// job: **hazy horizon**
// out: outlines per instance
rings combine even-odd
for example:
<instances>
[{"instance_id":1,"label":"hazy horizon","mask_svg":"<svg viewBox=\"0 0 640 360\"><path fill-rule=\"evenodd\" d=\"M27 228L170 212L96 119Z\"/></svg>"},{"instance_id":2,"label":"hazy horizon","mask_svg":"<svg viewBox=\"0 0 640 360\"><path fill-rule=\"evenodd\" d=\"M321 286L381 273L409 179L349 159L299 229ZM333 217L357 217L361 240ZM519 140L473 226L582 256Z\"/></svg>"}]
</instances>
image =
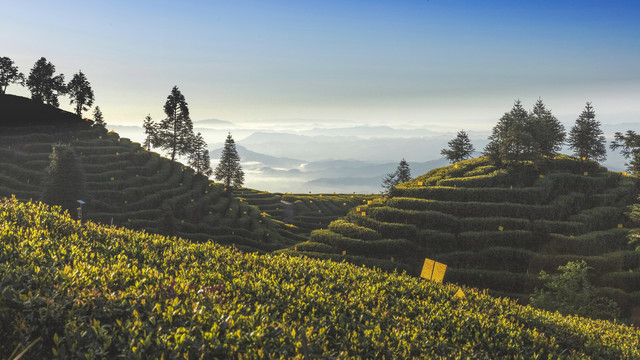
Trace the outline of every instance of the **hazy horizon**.
<instances>
[{"instance_id":1,"label":"hazy horizon","mask_svg":"<svg viewBox=\"0 0 640 360\"><path fill-rule=\"evenodd\" d=\"M45 56L67 80L81 69L90 82L108 124L139 125L148 113L156 120L163 118L162 107L173 85L177 85L187 99L193 120L215 118L240 124L260 123L266 126L275 119L328 119L363 124L411 127L440 126L488 131L518 98L528 109L540 97L562 122L571 122L578 116L587 100L592 102L599 120L605 125L639 120L640 112L635 105L640 93L639 3L628 1L546 1L531 3L507 1L388 1L232 2L124 2L90 3L75 1L49 2L2 2L6 11L0 27L1 56L9 56L26 75L38 58ZM7 93L28 96L28 89L11 85ZM61 109L72 109L66 97L61 98Z\"/></svg>"}]
</instances>

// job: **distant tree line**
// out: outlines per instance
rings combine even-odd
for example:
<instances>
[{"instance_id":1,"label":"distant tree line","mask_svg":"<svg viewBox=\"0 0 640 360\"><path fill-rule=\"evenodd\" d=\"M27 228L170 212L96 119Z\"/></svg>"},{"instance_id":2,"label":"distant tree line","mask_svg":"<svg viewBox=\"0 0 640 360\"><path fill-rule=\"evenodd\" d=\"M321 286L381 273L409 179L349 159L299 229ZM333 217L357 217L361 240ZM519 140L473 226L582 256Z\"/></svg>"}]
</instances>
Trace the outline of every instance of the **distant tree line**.
<instances>
[{"instance_id":1,"label":"distant tree line","mask_svg":"<svg viewBox=\"0 0 640 360\"><path fill-rule=\"evenodd\" d=\"M211 167L208 146L201 133L194 134L192 122L190 118L188 105L184 96L176 85L174 86L167 98L163 109L166 117L158 123L154 122L150 115L145 116L143 127L145 134L144 146L148 149L152 147L158 147L170 153L171 160L175 160L176 156L187 156L189 165L199 174L207 176L215 175L216 180L222 181L229 190L244 185L244 173L240 165L240 159L230 133L227 137L220 162L214 171Z\"/></svg>"},{"instance_id":2,"label":"distant tree line","mask_svg":"<svg viewBox=\"0 0 640 360\"><path fill-rule=\"evenodd\" d=\"M520 100L516 100L511 110L502 116L492 130L489 140L482 153L498 165L512 164L521 161L539 161L543 159L553 157L566 145L573 151L573 155L583 160L604 161L606 157L606 139L598 121L591 102L588 102L567 135L563 126L539 98L530 112L524 109ZM619 150L628 161L625 165L632 174L640 174L640 134L630 130L625 133L617 132L610 144L610 150ZM472 157L475 150L466 131L460 130L455 138L448 142L448 147L441 150L441 154L452 164ZM387 192L400 183L411 179L400 176L402 167L409 168L404 158L395 173L387 173L382 183L383 193Z\"/></svg>"},{"instance_id":3,"label":"distant tree line","mask_svg":"<svg viewBox=\"0 0 640 360\"><path fill-rule=\"evenodd\" d=\"M59 102L58 97L62 95L67 95L70 99L70 104L74 106L74 112L81 118L84 111L88 111L92 106L95 100L92 88L84 73L80 71L73 76L69 83L65 83L65 78L63 74L55 74L55 66L44 57L37 60L27 77L17 69L18 68L10 58L6 57L0 57L0 94L5 94L8 86L12 84L26 86L31 93L31 97L34 101L51 105L55 107L59 107ZM97 113L100 117L98 124L104 125L104 120L100 111L96 108L96 112L94 112L94 120Z\"/></svg>"},{"instance_id":4,"label":"distant tree line","mask_svg":"<svg viewBox=\"0 0 640 360\"><path fill-rule=\"evenodd\" d=\"M535 161L555 156L565 144L573 151L573 155L583 160L592 160L598 162L606 160L606 140L591 103L588 102L567 135L564 127L545 105L540 98L531 111L526 111L518 99L511 110L503 115L493 129L483 153L497 164L516 161ZM609 146L611 150L620 150L621 154L628 160L627 166L629 171L637 175L640 171L640 135L629 129L625 134L618 132ZM471 158L474 149L465 131L460 131L455 138L448 143L449 147L442 150L441 154L452 163Z\"/></svg>"}]
</instances>

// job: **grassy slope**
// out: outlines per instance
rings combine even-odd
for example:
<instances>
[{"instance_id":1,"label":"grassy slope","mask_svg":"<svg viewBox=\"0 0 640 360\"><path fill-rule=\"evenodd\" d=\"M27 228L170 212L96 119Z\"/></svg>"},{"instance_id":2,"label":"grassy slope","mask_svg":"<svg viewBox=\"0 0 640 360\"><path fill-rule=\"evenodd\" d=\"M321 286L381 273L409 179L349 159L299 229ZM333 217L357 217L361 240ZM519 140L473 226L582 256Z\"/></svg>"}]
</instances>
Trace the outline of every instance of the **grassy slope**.
<instances>
[{"instance_id":1,"label":"grassy slope","mask_svg":"<svg viewBox=\"0 0 640 360\"><path fill-rule=\"evenodd\" d=\"M175 234L196 241L206 241L212 238L219 243L232 244L242 249L252 251L270 251L294 244L298 239L280 224L262 215L258 208L224 192L221 186L193 173L191 169L141 148L139 144L121 138L115 133L108 133L103 127L94 127L74 115L46 105L35 104L28 99L7 95L0 95L0 112L12 115L0 119L0 196L9 196L13 194L22 199L39 199L41 192L41 181L49 161L52 145L58 142L70 143L81 160L87 179L88 196L84 210L85 218L109 224L123 225L135 229L143 229L153 232L167 232L167 218L162 216L166 213L171 214Z\"/></svg>"},{"instance_id":2,"label":"grassy slope","mask_svg":"<svg viewBox=\"0 0 640 360\"><path fill-rule=\"evenodd\" d=\"M9 200L0 204L0 357L6 358L19 345L25 346L40 338L24 357L30 359L64 357L150 358L154 357L227 358L279 358L309 357L336 358L356 357L371 358L470 358L481 359L514 358L576 358L631 359L640 358L640 331L621 325L548 313L467 289L467 300L452 300L456 287L437 284L404 275L391 274L347 264L276 255L245 254L210 242L200 244L88 223L82 225L44 206Z\"/></svg>"},{"instance_id":3,"label":"grassy slope","mask_svg":"<svg viewBox=\"0 0 640 360\"><path fill-rule=\"evenodd\" d=\"M640 301L640 254L628 246L625 211L627 205L635 201L637 192L636 179L611 172L593 163L585 163L562 156L541 166L526 165L514 172L494 168L482 157L435 170L398 186L388 199L374 202L352 210L344 220L335 221L325 230L313 231L309 242L296 245L285 252L325 258L344 259L358 263L369 263L385 268L407 269L414 274L418 272L425 257L433 258L449 265L445 280L492 290L492 293L524 299L538 284L536 277L540 270L551 272L568 261L583 259L593 268L592 279L602 294L612 297L622 308L625 316L629 316Z\"/></svg>"}]
</instances>

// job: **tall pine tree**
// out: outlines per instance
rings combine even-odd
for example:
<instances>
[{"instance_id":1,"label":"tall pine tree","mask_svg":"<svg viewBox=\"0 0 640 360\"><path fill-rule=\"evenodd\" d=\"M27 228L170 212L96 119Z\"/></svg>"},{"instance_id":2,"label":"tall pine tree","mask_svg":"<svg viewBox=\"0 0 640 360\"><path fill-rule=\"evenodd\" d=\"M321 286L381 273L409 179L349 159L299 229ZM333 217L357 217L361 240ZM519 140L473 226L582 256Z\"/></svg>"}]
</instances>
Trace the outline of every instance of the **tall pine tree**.
<instances>
[{"instance_id":1,"label":"tall pine tree","mask_svg":"<svg viewBox=\"0 0 640 360\"><path fill-rule=\"evenodd\" d=\"M106 125L103 114L99 107L100 106L96 106L94 110L93 117L94 123L96 126L100 126L105 127Z\"/></svg>"},{"instance_id":2,"label":"tall pine tree","mask_svg":"<svg viewBox=\"0 0 640 360\"><path fill-rule=\"evenodd\" d=\"M556 153L561 150L563 144L566 136L564 127L552 113L545 106L540 98L534 106L533 109L529 115L528 130L532 135L535 142L535 148L531 150L535 155L539 155L551 157Z\"/></svg>"},{"instance_id":3,"label":"tall pine tree","mask_svg":"<svg viewBox=\"0 0 640 360\"><path fill-rule=\"evenodd\" d=\"M169 151L171 155L171 160L175 160L176 155L188 155L191 151L191 144L194 138L192 121L189 116L189 111L187 102L177 86L174 86L164 106L164 111L167 116L156 128L157 138L157 145L163 149Z\"/></svg>"},{"instance_id":4,"label":"tall pine tree","mask_svg":"<svg viewBox=\"0 0 640 360\"><path fill-rule=\"evenodd\" d=\"M70 98L70 104L75 104L75 113L80 117L82 117L82 111L86 111L93 105L94 99L94 93L85 75L80 70L79 73L75 74L74 75L66 88L67 92Z\"/></svg>"},{"instance_id":5,"label":"tall pine tree","mask_svg":"<svg viewBox=\"0 0 640 360\"><path fill-rule=\"evenodd\" d=\"M382 186L384 190L383 193L387 193L398 184L411 180L411 174L409 165L404 158L403 158L396 169L395 173L388 173L384 179L383 178Z\"/></svg>"},{"instance_id":6,"label":"tall pine tree","mask_svg":"<svg viewBox=\"0 0 640 360\"><path fill-rule=\"evenodd\" d=\"M527 111L523 107L518 99L511 110L503 115L496 126L494 126L492 134L489 138L490 142L484 149L484 154L497 161L527 159L532 157L532 151L535 147L535 140L529 130L529 120Z\"/></svg>"},{"instance_id":7,"label":"tall pine tree","mask_svg":"<svg viewBox=\"0 0 640 360\"><path fill-rule=\"evenodd\" d=\"M144 146L148 151L153 146L157 146L158 141L157 130L157 125L153 121L149 113L145 118L143 123L143 127L145 135Z\"/></svg>"},{"instance_id":8,"label":"tall pine tree","mask_svg":"<svg viewBox=\"0 0 640 360\"><path fill-rule=\"evenodd\" d=\"M448 142L449 149L441 149L441 155L445 156L449 162L453 163L461 161L470 158L475 150L471 143L467 133L463 130L460 130L455 138Z\"/></svg>"},{"instance_id":9,"label":"tall pine tree","mask_svg":"<svg viewBox=\"0 0 640 360\"><path fill-rule=\"evenodd\" d=\"M225 186L228 190L231 190L231 185L238 187L242 186L244 182L244 173L240 164L240 158L236 149L235 143L230 133L229 133L226 139L224 147L221 154L221 158L219 163L214 171L214 176L217 181L222 181Z\"/></svg>"},{"instance_id":10,"label":"tall pine tree","mask_svg":"<svg viewBox=\"0 0 640 360\"><path fill-rule=\"evenodd\" d=\"M197 173L207 176L212 176L213 170L211 169L209 152L207 144L204 140L200 132L198 132L193 141L192 146L192 151L189 156L188 164L195 169Z\"/></svg>"},{"instance_id":11,"label":"tall pine tree","mask_svg":"<svg viewBox=\"0 0 640 360\"><path fill-rule=\"evenodd\" d=\"M82 200L86 195L84 172L76 155L70 145L66 144L55 144L50 155L50 165L46 170L46 174L43 180L44 190L42 197L44 202L54 205L59 205L64 209L68 210L73 217L76 217L77 200Z\"/></svg>"},{"instance_id":12,"label":"tall pine tree","mask_svg":"<svg viewBox=\"0 0 640 360\"><path fill-rule=\"evenodd\" d=\"M592 159L599 162L606 160L606 140L600 127L600 122L595 119L596 115L590 102L587 102L585 108L577 119L568 136L568 143L570 148L574 150L574 155L584 159Z\"/></svg>"}]
</instances>

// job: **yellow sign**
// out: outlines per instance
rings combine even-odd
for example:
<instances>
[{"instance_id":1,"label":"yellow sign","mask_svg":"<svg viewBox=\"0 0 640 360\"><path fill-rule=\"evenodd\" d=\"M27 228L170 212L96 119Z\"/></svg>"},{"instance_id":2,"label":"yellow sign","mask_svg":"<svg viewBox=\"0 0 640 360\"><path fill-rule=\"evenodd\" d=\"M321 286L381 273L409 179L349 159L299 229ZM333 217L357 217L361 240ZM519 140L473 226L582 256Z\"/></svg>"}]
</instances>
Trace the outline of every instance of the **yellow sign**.
<instances>
[{"instance_id":1,"label":"yellow sign","mask_svg":"<svg viewBox=\"0 0 640 360\"><path fill-rule=\"evenodd\" d=\"M539 176L540 179L544 178L544 176L545 175L541 174Z\"/></svg>"},{"instance_id":2,"label":"yellow sign","mask_svg":"<svg viewBox=\"0 0 640 360\"><path fill-rule=\"evenodd\" d=\"M421 181L419 181L418 184L418 186L423 186L423 182Z\"/></svg>"},{"instance_id":3,"label":"yellow sign","mask_svg":"<svg viewBox=\"0 0 640 360\"><path fill-rule=\"evenodd\" d=\"M444 277L446 271L447 265L425 258L421 274L421 277L430 280L441 283Z\"/></svg>"},{"instance_id":4,"label":"yellow sign","mask_svg":"<svg viewBox=\"0 0 640 360\"><path fill-rule=\"evenodd\" d=\"M588 172L585 171L584 174L584 176L588 176Z\"/></svg>"},{"instance_id":5,"label":"yellow sign","mask_svg":"<svg viewBox=\"0 0 640 360\"><path fill-rule=\"evenodd\" d=\"M366 202L368 203L366 204L372 204L372 201L370 200Z\"/></svg>"},{"instance_id":6,"label":"yellow sign","mask_svg":"<svg viewBox=\"0 0 640 360\"><path fill-rule=\"evenodd\" d=\"M501 226L499 226L498 229L499 231L503 231L505 229Z\"/></svg>"},{"instance_id":7,"label":"yellow sign","mask_svg":"<svg viewBox=\"0 0 640 360\"><path fill-rule=\"evenodd\" d=\"M366 212L362 212L361 214L362 216L366 216Z\"/></svg>"},{"instance_id":8,"label":"yellow sign","mask_svg":"<svg viewBox=\"0 0 640 360\"><path fill-rule=\"evenodd\" d=\"M453 299L465 299L466 297L463 291L459 288L455 294L453 295Z\"/></svg>"},{"instance_id":9,"label":"yellow sign","mask_svg":"<svg viewBox=\"0 0 640 360\"><path fill-rule=\"evenodd\" d=\"M346 250L343 250L342 253L342 255L346 255Z\"/></svg>"},{"instance_id":10,"label":"yellow sign","mask_svg":"<svg viewBox=\"0 0 640 360\"><path fill-rule=\"evenodd\" d=\"M360 206L359 208L358 206L356 209L357 212L360 212L361 210Z\"/></svg>"},{"instance_id":11,"label":"yellow sign","mask_svg":"<svg viewBox=\"0 0 640 360\"><path fill-rule=\"evenodd\" d=\"M618 228L622 228L623 226L623 224L618 224Z\"/></svg>"}]
</instances>

